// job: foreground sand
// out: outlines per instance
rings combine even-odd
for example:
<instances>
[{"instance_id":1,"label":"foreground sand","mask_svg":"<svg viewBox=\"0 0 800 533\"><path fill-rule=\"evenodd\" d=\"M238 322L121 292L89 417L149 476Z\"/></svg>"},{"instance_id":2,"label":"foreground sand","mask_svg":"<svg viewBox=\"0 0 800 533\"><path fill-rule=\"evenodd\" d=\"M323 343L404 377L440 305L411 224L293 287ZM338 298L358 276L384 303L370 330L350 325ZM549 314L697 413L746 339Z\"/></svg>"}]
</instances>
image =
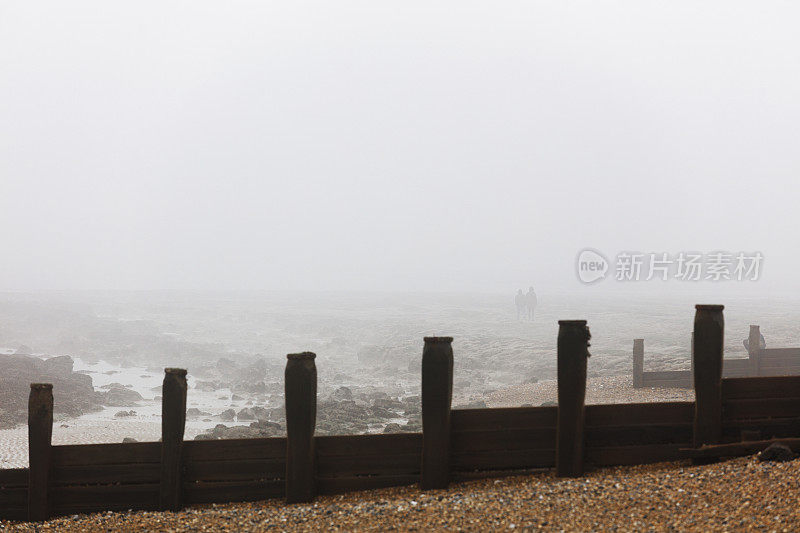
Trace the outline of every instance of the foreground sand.
<instances>
[{"instance_id":1,"label":"foreground sand","mask_svg":"<svg viewBox=\"0 0 800 533\"><path fill-rule=\"evenodd\" d=\"M16 531L316 531L325 530L368 531L488 530L561 531L797 531L800 527L799 486L800 460L783 463L760 463L750 457L704 466L691 466L687 463L667 463L645 466L608 468L590 473L586 477L569 480L557 479L550 473L455 483L447 490L422 492L417 486L352 493L340 496L319 497L314 504L285 506L281 500L190 508L178 513L143 512L99 514L61 518L41 525L0 523L0 528Z\"/></svg>"}]
</instances>

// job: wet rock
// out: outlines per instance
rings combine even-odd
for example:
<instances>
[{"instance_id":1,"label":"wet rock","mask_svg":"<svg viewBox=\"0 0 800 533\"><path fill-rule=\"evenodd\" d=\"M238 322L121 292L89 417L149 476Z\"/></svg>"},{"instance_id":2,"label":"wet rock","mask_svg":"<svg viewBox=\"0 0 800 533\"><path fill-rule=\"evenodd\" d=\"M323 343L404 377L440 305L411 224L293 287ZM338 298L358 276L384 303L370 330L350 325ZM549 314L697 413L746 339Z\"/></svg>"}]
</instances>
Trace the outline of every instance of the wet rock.
<instances>
[{"instance_id":1,"label":"wet rock","mask_svg":"<svg viewBox=\"0 0 800 533\"><path fill-rule=\"evenodd\" d=\"M228 421L232 421L234 420L236 416L236 412L232 409L228 409L224 411L219 415L221 420Z\"/></svg>"},{"instance_id":2,"label":"wet rock","mask_svg":"<svg viewBox=\"0 0 800 533\"><path fill-rule=\"evenodd\" d=\"M186 412L186 416L189 417L193 417L208 416L211 414L206 412L205 412L193 407L194 408L188 408Z\"/></svg>"},{"instance_id":3,"label":"wet rock","mask_svg":"<svg viewBox=\"0 0 800 533\"><path fill-rule=\"evenodd\" d=\"M123 410L124 411L119 411L113 416L116 418L120 418L127 417L136 416L136 411L132 410L127 411Z\"/></svg>"},{"instance_id":4,"label":"wet rock","mask_svg":"<svg viewBox=\"0 0 800 533\"><path fill-rule=\"evenodd\" d=\"M138 442L138 440L134 438L130 437L124 437L122 441L122 443L134 443Z\"/></svg>"},{"instance_id":5,"label":"wet rock","mask_svg":"<svg viewBox=\"0 0 800 533\"><path fill-rule=\"evenodd\" d=\"M89 375L72 371L73 366L71 357L64 356L43 360L38 358L19 355L0 355L0 428L9 428L27 421L27 407L30 383L53 383L54 413L73 417L101 409L101 404L99 396L92 387L92 379Z\"/></svg>"},{"instance_id":6,"label":"wet rock","mask_svg":"<svg viewBox=\"0 0 800 533\"><path fill-rule=\"evenodd\" d=\"M387 434L390 433L400 433L404 431L402 426L399 425L401 424L394 423L390 423L385 426L383 433Z\"/></svg>"},{"instance_id":7,"label":"wet rock","mask_svg":"<svg viewBox=\"0 0 800 533\"><path fill-rule=\"evenodd\" d=\"M789 461L794 459L795 455L791 449L791 448L781 443L774 443L758 454L758 460L762 462L770 461L779 462Z\"/></svg>"},{"instance_id":8,"label":"wet rock","mask_svg":"<svg viewBox=\"0 0 800 533\"><path fill-rule=\"evenodd\" d=\"M133 405L144 398L137 392L129 389L117 383L113 383L106 392L99 393L101 403L104 405L114 407L121 407Z\"/></svg>"},{"instance_id":9,"label":"wet rock","mask_svg":"<svg viewBox=\"0 0 800 533\"><path fill-rule=\"evenodd\" d=\"M353 395L351 389L345 386L341 386L334 391L332 395L333 399L338 400L353 400Z\"/></svg>"},{"instance_id":10,"label":"wet rock","mask_svg":"<svg viewBox=\"0 0 800 533\"><path fill-rule=\"evenodd\" d=\"M255 420L256 417L251 408L243 408L236 414L237 420Z\"/></svg>"},{"instance_id":11,"label":"wet rock","mask_svg":"<svg viewBox=\"0 0 800 533\"><path fill-rule=\"evenodd\" d=\"M198 381L195 385L195 389L201 391L210 392L221 388L218 382L206 381Z\"/></svg>"},{"instance_id":12,"label":"wet rock","mask_svg":"<svg viewBox=\"0 0 800 533\"><path fill-rule=\"evenodd\" d=\"M212 429L195 437L195 440L211 440L228 439L251 438L259 438L275 436L284 433L281 427L276 428L268 424L259 426L257 422L248 426L233 426L229 427L222 424L218 424Z\"/></svg>"}]
</instances>

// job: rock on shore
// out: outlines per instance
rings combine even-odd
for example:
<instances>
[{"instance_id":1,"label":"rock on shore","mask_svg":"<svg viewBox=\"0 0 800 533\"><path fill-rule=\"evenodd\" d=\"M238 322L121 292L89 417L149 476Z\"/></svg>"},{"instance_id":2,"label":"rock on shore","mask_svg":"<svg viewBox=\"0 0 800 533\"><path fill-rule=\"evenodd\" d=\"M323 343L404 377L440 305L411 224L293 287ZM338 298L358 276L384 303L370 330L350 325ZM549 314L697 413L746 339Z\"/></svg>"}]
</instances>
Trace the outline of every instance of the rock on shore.
<instances>
[{"instance_id":1,"label":"rock on shore","mask_svg":"<svg viewBox=\"0 0 800 533\"><path fill-rule=\"evenodd\" d=\"M95 392L92 385L92 378L86 374L73 372L73 359L68 356L53 357L45 360L23 355L0 355L0 428L9 428L27 421L27 406L30 388L30 383L53 383L54 413L72 417L76 417L88 412L100 409L101 399Z\"/></svg>"}]
</instances>

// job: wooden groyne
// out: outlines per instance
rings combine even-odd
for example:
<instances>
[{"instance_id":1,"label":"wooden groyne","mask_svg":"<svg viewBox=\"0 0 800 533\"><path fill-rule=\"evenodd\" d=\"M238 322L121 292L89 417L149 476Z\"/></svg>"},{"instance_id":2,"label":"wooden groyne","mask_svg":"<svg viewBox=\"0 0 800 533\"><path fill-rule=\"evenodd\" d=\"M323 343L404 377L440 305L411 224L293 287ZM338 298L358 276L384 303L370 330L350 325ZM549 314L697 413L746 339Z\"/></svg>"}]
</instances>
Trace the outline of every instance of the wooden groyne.
<instances>
[{"instance_id":1,"label":"wooden groyne","mask_svg":"<svg viewBox=\"0 0 800 533\"><path fill-rule=\"evenodd\" d=\"M165 370L161 442L73 445L51 445L53 390L45 384L31 384L29 416L29 468L0 470L0 519L42 520L52 516L112 510L175 510L191 504L285 498L287 503L312 501L316 495L419 483L422 489L445 488L452 480L554 467L558 476L579 476L599 466L640 464L689 458L706 461L720 455L735 455L754 446L721 447L717 445L800 436L800 376L765 377L726 377L722 351L722 306L698 307L695 323L692 378L697 401L604 405L584 405L590 334L585 321L561 321L557 345L559 406L478 409L451 409L454 356L450 337L425 338L421 371L423 431L419 433L315 436L317 370L313 353L288 355L285 380L287 438L183 441L186 401L186 371L178 369Z\"/></svg>"}]
</instances>

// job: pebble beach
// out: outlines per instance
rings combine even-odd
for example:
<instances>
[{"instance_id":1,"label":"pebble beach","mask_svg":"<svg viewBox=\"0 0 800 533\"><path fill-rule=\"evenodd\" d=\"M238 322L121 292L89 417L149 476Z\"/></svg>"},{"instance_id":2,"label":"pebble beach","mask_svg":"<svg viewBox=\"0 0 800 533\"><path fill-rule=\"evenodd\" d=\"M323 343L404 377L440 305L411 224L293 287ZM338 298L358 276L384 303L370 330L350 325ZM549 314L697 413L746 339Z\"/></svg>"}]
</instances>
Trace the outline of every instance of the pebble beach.
<instances>
[{"instance_id":1,"label":"pebble beach","mask_svg":"<svg viewBox=\"0 0 800 533\"><path fill-rule=\"evenodd\" d=\"M797 504L800 475L800 459L782 463L759 462L752 456L704 466L692 466L686 462L600 469L576 479L556 479L551 472L503 478L454 483L446 490L423 492L416 486L349 493L344 495L318 497L313 504L286 505L280 500L192 507L179 512L150 512L106 513L58 518L41 524L0 522L0 529L11 531L254 531L559 531L749 531L784 532L797 531L800 526L800 508Z\"/></svg>"}]
</instances>

